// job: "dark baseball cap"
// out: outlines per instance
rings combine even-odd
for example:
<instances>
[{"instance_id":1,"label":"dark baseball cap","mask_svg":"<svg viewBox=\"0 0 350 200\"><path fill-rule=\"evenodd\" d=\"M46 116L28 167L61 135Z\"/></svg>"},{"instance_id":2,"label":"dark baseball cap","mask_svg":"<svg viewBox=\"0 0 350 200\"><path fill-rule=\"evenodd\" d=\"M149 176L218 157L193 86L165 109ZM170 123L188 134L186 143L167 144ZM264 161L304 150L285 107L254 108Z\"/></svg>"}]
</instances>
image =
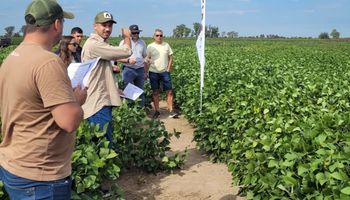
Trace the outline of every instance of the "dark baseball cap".
<instances>
[{"instance_id":1,"label":"dark baseball cap","mask_svg":"<svg viewBox=\"0 0 350 200\"><path fill-rule=\"evenodd\" d=\"M114 21L113 16L112 14L106 11L101 11L103 12L99 12L95 17L94 23L95 22L97 24L99 24L107 22L111 22L116 23L116 21Z\"/></svg>"},{"instance_id":2,"label":"dark baseball cap","mask_svg":"<svg viewBox=\"0 0 350 200\"><path fill-rule=\"evenodd\" d=\"M63 11L62 7L55 1L57 0L33 0L28 6L25 12L25 18L29 15L31 15L34 19L30 21L25 21L29 24L39 26L44 26L52 24L56 19L65 18L69 19L73 19L74 18L74 14L70 12L67 12Z\"/></svg>"},{"instance_id":3,"label":"dark baseball cap","mask_svg":"<svg viewBox=\"0 0 350 200\"><path fill-rule=\"evenodd\" d=\"M143 30L139 30L139 29L138 25L132 25L130 26L129 27L130 31L133 32L140 32Z\"/></svg>"}]
</instances>

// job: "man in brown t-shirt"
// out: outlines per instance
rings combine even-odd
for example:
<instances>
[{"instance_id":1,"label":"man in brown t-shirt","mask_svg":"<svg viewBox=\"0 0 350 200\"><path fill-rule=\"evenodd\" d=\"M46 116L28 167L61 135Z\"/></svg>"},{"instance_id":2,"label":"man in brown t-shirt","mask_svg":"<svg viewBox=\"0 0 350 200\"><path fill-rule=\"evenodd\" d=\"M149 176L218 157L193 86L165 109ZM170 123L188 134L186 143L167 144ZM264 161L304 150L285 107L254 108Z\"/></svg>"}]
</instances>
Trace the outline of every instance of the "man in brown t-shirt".
<instances>
[{"instance_id":1,"label":"man in brown t-shirt","mask_svg":"<svg viewBox=\"0 0 350 200\"><path fill-rule=\"evenodd\" d=\"M87 91L78 87L73 90L68 75L67 70L61 59L51 52L52 47L57 44L62 36L64 18L72 19L75 15L63 11L59 4L54 0L33 0L26 9L25 14L26 27L24 40L4 61L0 69L0 110L2 122L2 142L0 146L0 176L11 199L47 199L58 199L56 198L70 199L71 182L69 177L71 173L71 157L75 142L75 131L83 118L83 112L81 105L85 102Z\"/></svg>"}]
</instances>

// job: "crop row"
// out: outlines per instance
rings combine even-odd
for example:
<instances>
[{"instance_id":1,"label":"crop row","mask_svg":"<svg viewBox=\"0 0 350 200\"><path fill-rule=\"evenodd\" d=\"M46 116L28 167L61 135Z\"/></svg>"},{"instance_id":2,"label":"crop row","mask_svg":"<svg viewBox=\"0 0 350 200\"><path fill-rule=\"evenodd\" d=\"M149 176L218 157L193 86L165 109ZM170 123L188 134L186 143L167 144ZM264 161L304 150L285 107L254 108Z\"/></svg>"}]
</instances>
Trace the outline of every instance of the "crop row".
<instances>
[{"instance_id":1,"label":"crop row","mask_svg":"<svg viewBox=\"0 0 350 200\"><path fill-rule=\"evenodd\" d=\"M350 149L350 88L349 83L350 77L349 44L337 42L324 42L316 40L307 41L299 40L266 41L216 40L207 42L206 57L205 82L202 113L199 109L199 67L195 48L191 45L185 46L181 45L175 56L175 82L176 98L186 116L196 127L194 138L200 147L210 153L212 159L227 162L235 184L241 186L241 194L251 199L350 199L350 167L349 163Z\"/></svg>"}]
</instances>

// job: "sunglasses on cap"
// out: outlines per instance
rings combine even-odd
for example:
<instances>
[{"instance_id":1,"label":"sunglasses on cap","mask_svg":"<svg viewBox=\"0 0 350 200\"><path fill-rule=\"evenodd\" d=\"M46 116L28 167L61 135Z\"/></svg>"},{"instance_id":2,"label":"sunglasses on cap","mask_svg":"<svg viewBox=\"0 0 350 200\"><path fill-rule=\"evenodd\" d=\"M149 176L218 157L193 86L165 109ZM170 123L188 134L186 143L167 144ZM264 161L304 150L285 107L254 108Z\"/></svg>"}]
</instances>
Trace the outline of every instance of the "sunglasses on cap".
<instances>
[{"instance_id":1,"label":"sunglasses on cap","mask_svg":"<svg viewBox=\"0 0 350 200\"><path fill-rule=\"evenodd\" d=\"M157 37L163 37L163 35L154 35Z\"/></svg>"}]
</instances>

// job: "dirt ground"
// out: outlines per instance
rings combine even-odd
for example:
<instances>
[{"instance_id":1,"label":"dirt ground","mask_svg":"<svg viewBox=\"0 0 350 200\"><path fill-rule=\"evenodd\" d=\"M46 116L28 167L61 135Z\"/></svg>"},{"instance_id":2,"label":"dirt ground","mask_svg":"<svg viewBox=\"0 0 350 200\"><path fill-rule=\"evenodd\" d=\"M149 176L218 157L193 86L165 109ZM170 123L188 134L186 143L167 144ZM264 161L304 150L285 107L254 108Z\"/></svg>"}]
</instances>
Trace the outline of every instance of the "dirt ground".
<instances>
[{"instance_id":1,"label":"dirt ground","mask_svg":"<svg viewBox=\"0 0 350 200\"><path fill-rule=\"evenodd\" d=\"M160 118L164 123L168 131L173 132L174 128L181 133L180 139L172 138L171 145L172 151L182 152L187 148L187 155L185 164L182 170L175 171L171 173L164 172L156 174L149 174L139 171L130 171L122 174L117 182L123 189L126 200L243 200L244 198L237 196L238 188L231 185L232 178L225 164L213 163L209 161L207 155L203 152L195 148L195 143L192 142L194 130L184 117L180 116L176 119L168 118L165 103L161 102L161 114Z\"/></svg>"}]
</instances>

